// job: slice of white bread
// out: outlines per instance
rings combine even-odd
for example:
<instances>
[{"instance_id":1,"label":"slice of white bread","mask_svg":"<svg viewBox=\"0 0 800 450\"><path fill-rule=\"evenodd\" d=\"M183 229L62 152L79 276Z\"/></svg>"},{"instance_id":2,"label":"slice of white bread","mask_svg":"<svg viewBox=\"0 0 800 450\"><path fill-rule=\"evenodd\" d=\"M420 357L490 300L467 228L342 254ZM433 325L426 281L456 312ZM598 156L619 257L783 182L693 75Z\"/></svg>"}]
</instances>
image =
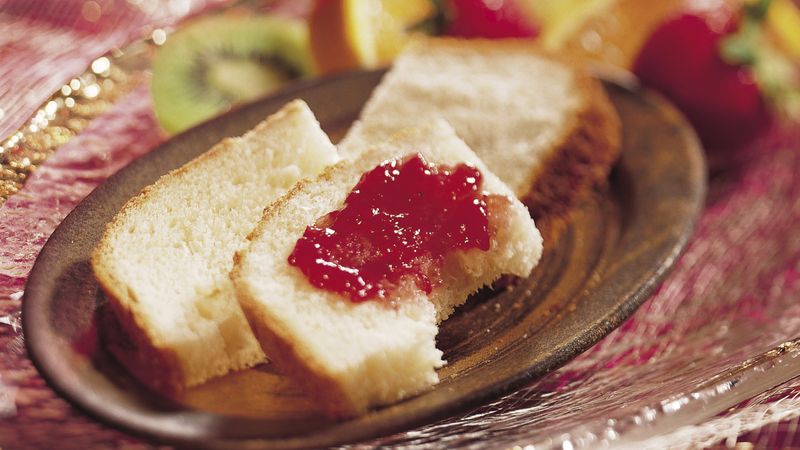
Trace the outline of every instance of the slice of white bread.
<instances>
[{"instance_id":1,"label":"slice of white bread","mask_svg":"<svg viewBox=\"0 0 800 450\"><path fill-rule=\"evenodd\" d=\"M439 120L426 127L407 130L351 161L344 161L324 171L317 179L301 182L286 195L266 209L263 218L249 237L249 246L237 253L232 277L239 301L261 345L278 367L298 381L330 416L347 417L365 413L370 407L392 403L417 393L438 381L435 369L443 365L442 354L435 346L438 321L445 318L472 293L504 274L528 276L540 257L542 249L541 237L525 207L458 137L446 122ZM442 271L442 283L428 295L415 288L399 289L387 299L354 303L344 296L314 287L299 269L287 263L287 259L308 225L330 212L341 208L345 198L362 176L384 161L418 153L422 154L430 163L452 165L468 161L484 174L484 191L509 198L505 213L492 219L497 227L488 250L455 251L446 257Z\"/></svg>"},{"instance_id":2,"label":"slice of white bread","mask_svg":"<svg viewBox=\"0 0 800 450\"><path fill-rule=\"evenodd\" d=\"M246 236L259 220L264 207L286 192L301 178L315 176L326 166L339 161L337 152L305 103L296 99L241 137L226 139L184 166L165 175L127 203L107 227L100 242L93 252L91 263L96 277L107 296L120 330L114 330L122 339L114 339L108 345L122 364L144 383L161 391L179 391L230 371L250 367L266 359L251 331L234 295L228 274L232 268L234 252L244 245Z\"/></svg>"},{"instance_id":3,"label":"slice of white bread","mask_svg":"<svg viewBox=\"0 0 800 450\"><path fill-rule=\"evenodd\" d=\"M337 146L344 157L356 157L370 142L381 142L400 129L427 123L436 118L445 118L457 133L500 179L504 181L529 208L538 226L541 218L558 219L567 214L572 206L587 188L606 179L620 148L620 125L618 116L600 83L569 61L543 53L527 40L461 40L440 38L420 40L410 45L396 60L363 109L359 119Z\"/></svg>"}]
</instances>

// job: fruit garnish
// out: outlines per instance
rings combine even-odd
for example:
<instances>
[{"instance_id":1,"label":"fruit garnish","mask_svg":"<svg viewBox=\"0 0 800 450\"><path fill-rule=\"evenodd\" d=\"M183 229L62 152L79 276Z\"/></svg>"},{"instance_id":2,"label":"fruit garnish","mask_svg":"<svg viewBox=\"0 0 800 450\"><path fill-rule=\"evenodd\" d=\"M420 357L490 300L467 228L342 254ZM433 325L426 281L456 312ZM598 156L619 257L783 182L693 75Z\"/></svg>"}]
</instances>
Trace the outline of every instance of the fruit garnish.
<instances>
[{"instance_id":1,"label":"fruit garnish","mask_svg":"<svg viewBox=\"0 0 800 450\"><path fill-rule=\"evenodd\" d=\"M773 34L775 39L784 51L790 56L796 59L800 59L800 9L790 0L773 0L773 1L767 13L766 19L769 31Z\"/></svg>"},{"instance_id":2,"label":"fruit garnish","mask_svg":"<svg viewBox=\"0 0 800 450\"><path fill-rule=\"evenodd\" d=\"M704 13L693 12L681 14L666 21L654 31L636 59L633 69L643 83L663 93L678 106L694 127L712 160L719 160L720 156L729 155L751 142L766 129L772 118L753 67L753 62L759 59L758 46L752 47L745 43L753 32L747 21L741 23L743 16L724 8Z\"/></svg>"},{"instance_id":3,"label":"fruit garnish","mask_svg":"<svg viewBox=\"0 0 800 450\"><path fill-rule=\"evenodd\" d=\"M154 58L151 88L156 115L162 127L170 133L176 133L212 117L235 105L264 95L289 81L313 73L308 49L307 30L303 22L274 16L258 16L250 17L221 15L192 21L171 35L163 46L158 49Z\"/></svg>"},{"instance_id":4,"label":"fruit garnish","mask_svg":"<svg viewBox=\"0 0 800 450\"><path fill-rule=\"evenodd\" d=\"M789 0L773 0L766 14L764 27L765 35L762 39L763 44L760 58L756 62L755 68L758 81L763 88L771 102L782 115L790 120L800 121L800 8Z\"/></svg>"},{"instance_id":5,"label":"fruit garnish","mask_svg":"<svg viewBox=\"0 0 800 450\"><path fill-rule=\"evenodd\" d=\"M761 92L771 109L782 118L796 121L800 119L800 58L794 52L795 41L800 39L800 12L794 4L778 0L756 0L744 3L742 10L743 14L737 31L724 38L721 45L722 57L731 64L737 64L750 69Z\"/></svg>"},{"instance_id":6,"label":"fruit garnish","mask_svg":"<svg viewBox=\"0 0 800 450\"><path fill-rule=\"evenodd\" d=\"M447 35L471 38L508 38L517 37L530 38L538 36L539 32L538 26L525 12L515 0L443 0L446 18L446 24L443 31Z\"/></svg>"},{"instance_id":7,"label":"fruit garnish","mask_svg":"<svg viewBox=\"0 0 800 450\"><path fill-rule=\"evenodd\" d=\"M561 48L567 40L576 35L579 29L590 19L608 9L613 0L520 0L520 5L523 10L528 11L529 16L534 18L541 28L540 41L544 47L554 50Z\"/></svg>"},{"instance_id":8,"label":"fruit garnish","mask_svg":"<svg viewBox=\"0 0 800 450\"><path fill-rule=\"evenodd\" d=\"M434 15L435 9L430 0L316 0L309 17L310 43L313 57L319 72L328 73L362 67L370 68L389 63L418 30L418 25Z\"/></svg>"}]
</instances>

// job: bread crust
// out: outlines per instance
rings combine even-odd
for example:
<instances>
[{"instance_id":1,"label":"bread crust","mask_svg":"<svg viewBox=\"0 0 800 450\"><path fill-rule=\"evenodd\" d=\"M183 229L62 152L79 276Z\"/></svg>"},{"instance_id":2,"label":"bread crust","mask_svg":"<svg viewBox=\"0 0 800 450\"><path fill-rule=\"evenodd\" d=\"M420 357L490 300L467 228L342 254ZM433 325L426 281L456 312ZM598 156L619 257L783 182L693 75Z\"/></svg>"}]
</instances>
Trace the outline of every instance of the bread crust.
<instances>
[{"instance_id":1,"label":"bread crust","mask_svg":"<svg viewBox=\"0 0 800 450\"><path fill-rule=\"evenodd\" d=\"M105 313L100 315L98 325L106 347L125 368L129 371L141 382L153 389L161 392L176 393L183 391L185 376L177 354L170 349L158 345L158 339L149 332L149 328L132 305L136 304L137 300L130 291L124 288L124 283L117 279L104 263L111 235L120 224L116 219L106 225L103 237L92 253L91 264L97 281L107 300ZM152 188L148 187L123 207L121 213L128 214L129 209L141 203Z\"/></svg>"},{"instance_id":2,"label":"bread crust","mask_svg":"<svg viewBox=\"0 0 800 450\"><path fill-rule=\"evenodd\" d=\"M270 358L285 375L294 380L302 386L307 396L314 399L317 403L325 405L325 413L334 419L343 419L357 416L365 411L355 410L347 399L339 381L325 374L324 369L298 345L288 332L261 307L256 299L243 289L237 289L238 300L258 341Z\"/></svg>"},{"instance_id":3,"label":"bread crust","mask_svg":"<svg viewBox=\"0 0 800 450\"><path fill-rule=\"evenodd\" d=\"M575 208L588 191L595 187L604 185L615 162L619 157L621 146L621 124L617 112L600 82L586 74L581 73L576 81L577 90L586 100L583 107L573 116L560 144L556 145L536 171L530 175L530 191L522 197L522 202L527 206L539 229L551 239L555 238L566 225Z\"/></svg>"},{"instance_id":4,"label":"bread crust","mask_svg":"<svg viewBox=\"0 0 800 450\"><path fill-rule=\"evenodd\" d=\"M141 331L143 327L137 323L137 318L130 310L119 307L118 302L109 302L105 312L100 314L98 323L101 335L106 348L115 356L116 360L138 380L154 390L172 395L177 395L184 391L184 374L177 354L171 349L167 347L159 347Z\"/></svg>"}]
</instances>

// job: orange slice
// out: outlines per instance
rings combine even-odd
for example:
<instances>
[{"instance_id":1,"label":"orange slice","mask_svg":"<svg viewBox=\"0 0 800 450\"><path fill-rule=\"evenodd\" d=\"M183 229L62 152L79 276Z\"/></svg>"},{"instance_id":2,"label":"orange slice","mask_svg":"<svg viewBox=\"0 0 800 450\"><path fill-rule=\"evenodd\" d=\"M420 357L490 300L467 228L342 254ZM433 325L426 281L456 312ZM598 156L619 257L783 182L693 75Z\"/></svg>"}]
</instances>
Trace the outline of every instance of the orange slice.
<instances>
[{"instance_id":1,"label":"orange slice","mask_svg":"<svg viewBox=\"0 0 800 450\"><path fill-rule=\"evenodd\" d=\"M661 0L657 1L625 0L521 0L521 4L535 17L539 18L542 28L541 43L550 50L581 58L612 64L624 68L630 68L645 41L664 19L679 9L685 0Z\"/></svg>"},{"instance_id":2,"label":"orange slice","mask_svg":"<svg viewBox=\"0 0 800 450\"><path fill-rule=\"evenodd\" d=\"M537 22L542 24L541 44L551 50L558 50L563 48L565 41L574 37L578 30L591 18L603 13L614 0L522 0L520 4L530 15Z\"/></svg>"},{"instance_id":3,"label":"orange slice","mask_svg":"<svg viewBox=\"0 0 800 450\"><path fill-rule=\"evenodd\" d=\"M318 70L322 73L328 73L361 67L375 67L390 62L408 41L412 33L409 29L434 14L436 10L430 0L317 0L309 18L310 40L311 51Z\"/></svg>"}]
</instances>

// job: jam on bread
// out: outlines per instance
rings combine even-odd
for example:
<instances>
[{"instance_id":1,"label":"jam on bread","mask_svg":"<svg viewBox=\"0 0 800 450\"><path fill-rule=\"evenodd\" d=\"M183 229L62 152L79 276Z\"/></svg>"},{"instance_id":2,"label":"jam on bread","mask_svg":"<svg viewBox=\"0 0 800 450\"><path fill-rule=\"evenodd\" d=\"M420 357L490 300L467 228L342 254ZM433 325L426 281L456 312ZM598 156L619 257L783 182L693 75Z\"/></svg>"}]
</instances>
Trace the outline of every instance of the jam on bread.
<instances>
[{"instance_id":1,"label":"jam on bread","mask_svg":"<svg viewBox=\"0 0 800 450\"><path fill-rule=\"evenodd\" d=\"M482 193L483 175L475 166L463 163L451 167L429 163L419 153L405 157L387 160L363 175L346 199L343 208L329 213L307 228L288 258L290 264L299 268L314 286L345 295L355 302L390 296L405 281L413 281L417 288L428 294L441 282L440 272L445 256L452 251L475 248L485 251L489 250L491 239L487 198L500 196Z\"/></svg>"}]
</instances>

